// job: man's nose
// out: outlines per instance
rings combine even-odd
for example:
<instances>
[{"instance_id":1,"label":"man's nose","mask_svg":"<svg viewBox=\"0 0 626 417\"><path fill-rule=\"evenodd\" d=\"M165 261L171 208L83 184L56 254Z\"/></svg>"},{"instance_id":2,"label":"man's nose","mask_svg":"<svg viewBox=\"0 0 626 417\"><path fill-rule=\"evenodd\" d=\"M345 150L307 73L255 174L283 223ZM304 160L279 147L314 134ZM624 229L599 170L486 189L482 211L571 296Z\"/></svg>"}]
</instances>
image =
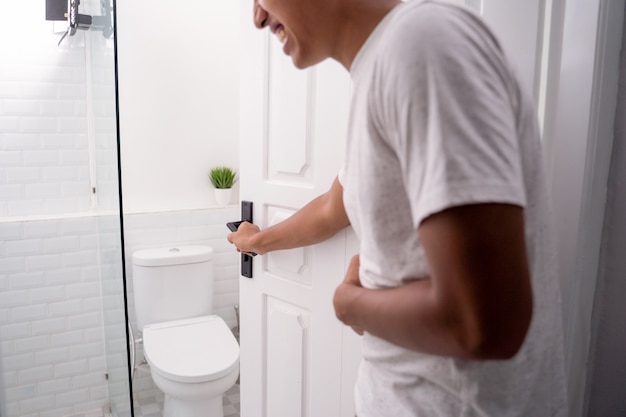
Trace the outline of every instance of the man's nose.
<instances>
[{"instance_id":1,"label":"man's nose","mask_svg":"<svg viewBox=\"0 0 626 417\"><path fill-rule=\"evenodd\" d=\"M264 28L267 22L268 17L268 13L258 4L258 0L254 0L254 20L255 26L259 29L260 29Z\"/></svg>"}]
</instances>

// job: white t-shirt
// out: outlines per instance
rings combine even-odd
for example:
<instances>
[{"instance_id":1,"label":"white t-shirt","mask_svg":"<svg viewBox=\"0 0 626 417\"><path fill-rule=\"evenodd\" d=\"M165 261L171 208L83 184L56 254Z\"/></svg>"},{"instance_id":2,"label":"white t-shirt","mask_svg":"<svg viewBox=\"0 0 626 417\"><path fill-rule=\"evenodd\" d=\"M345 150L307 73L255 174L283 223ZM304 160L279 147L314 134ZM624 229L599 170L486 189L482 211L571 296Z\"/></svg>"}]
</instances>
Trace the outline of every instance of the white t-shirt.
<instances>
[{"instance_id":1,"label":"white t-shirt","mask_svg":"<svg viewBox=\"0 0 626 417\"><path fill-rule=\"evenodd\" d=\"M383 19L358 53L350 70L354 85L346 160L342 180L345 204L351 223L360 239L360 279L367 288L396 287L411 279L429 279L429 270L417 231L419 224L430 215L453 206L491 202L524 206L528 253L532 274L534 313L528 335L519 353L509 361L472 361L416 353L366 333L362 341L363 358L355 390L358 417L470 416L519 417L567 416L560 298L550 217L535 110L531 99L524 93L497 40L481 20L467 9L439 1L413 1L399 5Z\"/></svg>"}]
</instances>

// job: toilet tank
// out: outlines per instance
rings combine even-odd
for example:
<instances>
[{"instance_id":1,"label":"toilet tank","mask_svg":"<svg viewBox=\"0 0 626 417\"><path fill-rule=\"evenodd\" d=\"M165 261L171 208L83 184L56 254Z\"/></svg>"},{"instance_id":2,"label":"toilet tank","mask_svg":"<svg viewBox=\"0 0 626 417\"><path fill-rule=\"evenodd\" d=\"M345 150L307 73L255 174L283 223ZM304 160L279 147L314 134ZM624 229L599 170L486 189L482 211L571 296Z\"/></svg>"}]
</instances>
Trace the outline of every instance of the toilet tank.
<instances>
[{"instance_id":1,"label":"toilet tank","mask_svg":"<svg viewBox=\"0 0 626 417\"><path fill-rule=\"evenodd\" d=\"M138 328L142 330L145 325L212 314L213 304L213 285L214 279L213 260L213 248L206 246L180 246L173 247L141 250L133 253L132 259L133 267L132 281L136 316Z\"/></svg>"}]
</instances>

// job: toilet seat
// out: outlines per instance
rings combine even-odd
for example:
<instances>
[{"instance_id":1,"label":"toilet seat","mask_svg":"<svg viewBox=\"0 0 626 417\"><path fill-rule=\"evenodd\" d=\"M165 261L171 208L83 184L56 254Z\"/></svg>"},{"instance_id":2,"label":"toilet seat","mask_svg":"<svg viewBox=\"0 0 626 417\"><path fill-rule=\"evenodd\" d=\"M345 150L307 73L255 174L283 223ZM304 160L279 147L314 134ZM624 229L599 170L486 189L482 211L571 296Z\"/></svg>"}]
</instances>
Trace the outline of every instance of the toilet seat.
<instances>
[{"instance_id":1,"label":"toilet seat","mask_svg":"<svg viewBox=\"0 0 626 417\"><path fill-rule=\"evenodd\" d=\"M173 381L192 383L212 381L230 373L238 366L239 358L239 346L234 336L222 318L215 315L186 319L154 324L145 326L143 330L144 354L153 371Z\"/></svg>"}]
</instances>

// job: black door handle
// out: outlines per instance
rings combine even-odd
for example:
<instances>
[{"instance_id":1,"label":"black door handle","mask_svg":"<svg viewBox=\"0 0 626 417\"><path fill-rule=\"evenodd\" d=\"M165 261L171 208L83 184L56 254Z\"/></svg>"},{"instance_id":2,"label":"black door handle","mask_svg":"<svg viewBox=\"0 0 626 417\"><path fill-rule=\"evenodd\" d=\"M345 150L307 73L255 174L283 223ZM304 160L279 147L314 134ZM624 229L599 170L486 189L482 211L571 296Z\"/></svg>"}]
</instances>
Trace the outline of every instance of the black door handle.
<instances>
[{"instance_id":1,"label":"black door handle","mask_svg":"<svg viewBox=\"0 0 626 417\"><path fill-rule=\"evenodd\" d=\"M241 219L243 220L232 222L228 222L227 226L232 232L236 231L241 223L245 221L253 223L253 203L250 201L241 201ZM255 252L250 255L246 254L241 254L241 275L251 279L253 276L252 268L253 264L253 256L257 256Z\"/></svg>"}]
</instances>

